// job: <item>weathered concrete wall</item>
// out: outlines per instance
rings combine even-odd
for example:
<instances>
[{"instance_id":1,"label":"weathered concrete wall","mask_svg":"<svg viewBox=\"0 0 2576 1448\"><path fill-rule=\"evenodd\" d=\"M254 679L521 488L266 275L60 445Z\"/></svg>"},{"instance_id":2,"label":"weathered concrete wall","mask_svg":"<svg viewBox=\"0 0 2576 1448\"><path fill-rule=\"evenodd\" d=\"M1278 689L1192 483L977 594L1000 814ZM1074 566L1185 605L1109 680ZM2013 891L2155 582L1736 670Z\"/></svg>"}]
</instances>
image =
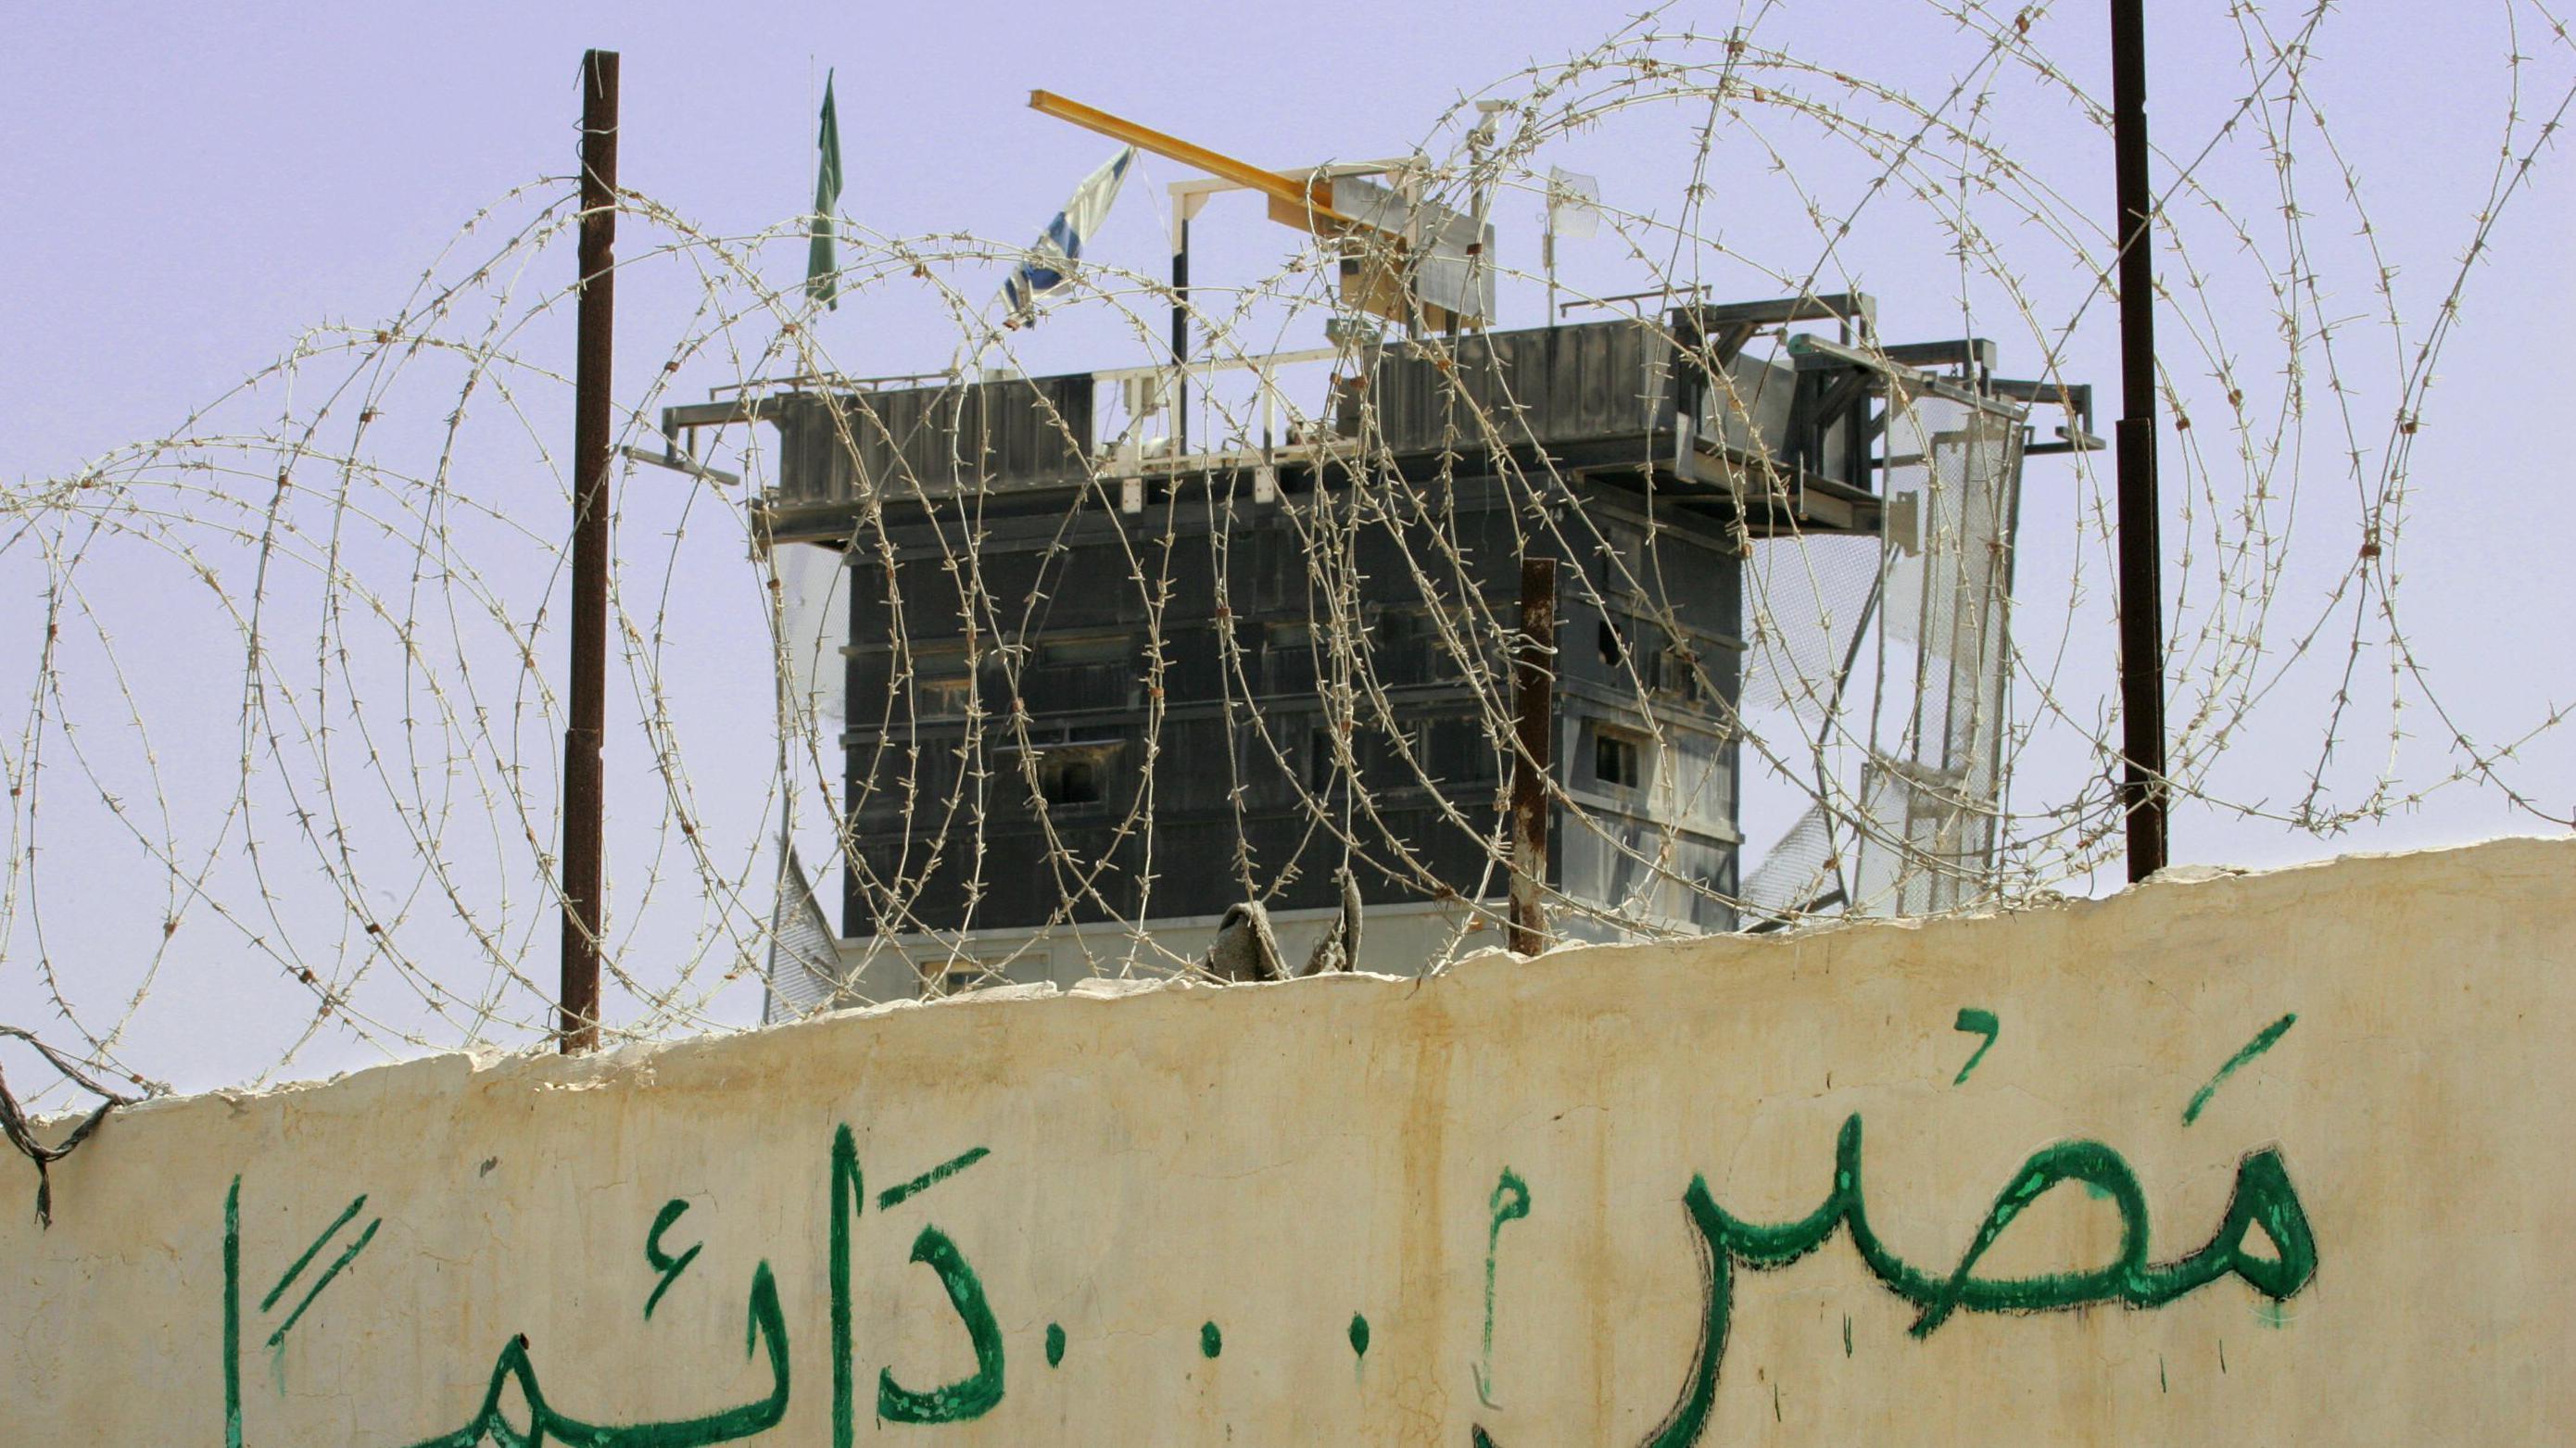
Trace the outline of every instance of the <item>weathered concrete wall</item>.
<instances>
[{"instance_id":1,"label":"weathered concrete wall","mask_svg":"<svg viewBox=\"0 0 2576 1448\"><path fill-rule=\"evenodd\" d=\"M30 1221L31 1172L0 1174L0 1438L11 1444L323 1445L551 1441L598 1444L1471 1443L2540 1443L2576 1438L2575 1172L2576 843L2519 842L2188 884L2005 918L1475 963L1424 983L1345 978L1104 998L948 1002L586 1062L437 1059L262 1098L171 1101L118 1118L57 1171L52 1230Z\"/></svg>"}]
</instances>

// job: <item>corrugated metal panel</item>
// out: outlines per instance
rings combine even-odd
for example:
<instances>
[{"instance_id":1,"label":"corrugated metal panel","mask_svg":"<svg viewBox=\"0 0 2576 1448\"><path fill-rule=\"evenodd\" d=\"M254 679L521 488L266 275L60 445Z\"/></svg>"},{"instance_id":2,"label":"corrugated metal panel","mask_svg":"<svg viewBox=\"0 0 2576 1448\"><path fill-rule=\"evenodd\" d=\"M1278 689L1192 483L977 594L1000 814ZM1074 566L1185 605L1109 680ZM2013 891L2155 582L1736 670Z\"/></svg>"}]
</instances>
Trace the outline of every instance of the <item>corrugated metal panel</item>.
<instances>
[{"instance_id":1,"label":"corrugated metal panel","mask_svg":"<svg viewBox=\"0 0 2576 1448\"><path fill-rule=\"evenodd\" d=\"M1555 445L1630 439L1671 424L1670 341L1654 326L1625 320L1575 326L1494 333L1461 338L1453 368L1391 350L1384 355L1369 384L1383 443L1397 453L1435 451L1447 445L1476 445L1489 437L1504 444L1527 442Z\"/></svg>"},{"instance_id":2,"label":"corrugated metal panel","mask_svg":"<svg viewBox=\"0 0 2576 1448\"><path fill-rule=\"evenodd\" d=\"M845 503L856 499L861 478L892 494L1056 485L1086 478L1093 433L1093 377L1085 374L847 395L796 393L773 398L767 406L782 439L777 501L788 507Z\"/></svg>"},{"instance_id":3,"label":"corrugated metal panel","mask_svg":"<svg viewBox=\"0 0 2576 1448\"><path fill-rule=\"evenodd\" d=\"M1020 700L1034 715L1123 710L1136 706L1141 688L1139 669L1132 661L1042 666L1030 669L1021 677Z\"/></svg>"},{"instance_id":4,"label":"corrugated metal panel","mask_svg":"<svg viewBox=\"0 0 2576 1448\"><path fill-rule=\"evenodd\" d=\"M1785 450L1799 385L1794 367L1741 354L1728 365L1726 381L1707 388L1699 434L1707 443L1747 450L1760 447L1776 455Z\"/></svg>"}]
</instances>

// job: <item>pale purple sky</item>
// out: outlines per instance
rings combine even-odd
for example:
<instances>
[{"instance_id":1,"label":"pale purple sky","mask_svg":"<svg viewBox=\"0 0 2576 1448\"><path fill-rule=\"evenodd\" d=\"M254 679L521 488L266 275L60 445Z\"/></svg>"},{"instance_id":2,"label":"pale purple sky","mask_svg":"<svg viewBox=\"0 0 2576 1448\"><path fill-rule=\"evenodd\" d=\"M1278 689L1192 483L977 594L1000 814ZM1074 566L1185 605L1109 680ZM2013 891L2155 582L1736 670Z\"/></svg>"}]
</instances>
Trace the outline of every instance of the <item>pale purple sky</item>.
<instances>
[{"instance_id":1,"label":"pale purple sky","mask_svg":"<svg viewBox=\"0 0 2576 1448\"><path fill-rule=\"evenodd\" d=\"M369 322L393 311L461 221L514 185L572 169L578 55L589 45L623 52L622 179L723 232L754 232L803 210L811 190L813 108L826 67L837 67L849 212L890 233L957 231L1010 239L1035 232L1107 145L1025 109L1029 88L1051 88L1274 166L1447 147L1430 128L1459 94L1588 46L1626 19L1620 7L1482 3L1243 8L1213 5L446 5L408 10L291 5L18 7L0 50L1 365L9 423L0 471L16 482L62 475L120 444L161 435L321 321ZM2408 632L2464 722L2491 738L2576 698L2561 571L2575 541L2550 422L2570 385L2569 184L2552 152L2495 236L2418 439L2403 594ZM2461 4L2429 35L2419 6L2388 0L2338 9L2312 78L2405 286L2432 287L2464 247L2502 119L2506 4ZM1970 43L1915 0L1680 7L1672 19L1710 32L1760 15L1762 39L1935 99ZM2178 861L2269 863L2546 828L2465 787L2422 811L2329 842L2195 806L2177 820ZM2153 6L2157 139L2197 154L2245 88L2235 31L2216 2ZM1956 266L1902 199L1877 202L1845 259L1881 298L1891 338L1956 335ZM2012 155L2047 174L2072 208L2109 212L2108 143L2060 99L2025 79L2007 82L1995 123ZM2026 629L2101 612L2105 574L2070 606L2063 563L2076 486L2064 463L2033 463L2025 515ZM2221 772L2231 798L2284 800L2311 761L2330 679L2287 686ZM2283 617L2309 618L2358 536L2331 429L2315 429L2303 467L2316 489ZM916 308L850 306L823 323L836 360L851 372L944 365L954 340ZM1672 185L1665 159L1613 128L1574 136L1540 159L1599 174L1610 203L1651 210ZM2231 274L2222 228L2190 221L2231 348L2252 372L2273 369L2255 273ZM1764 255L1764 228L1789 215L1778 174L1750 167L1714 177L1713 226L1736 252ZM1180 173L1151 161L1093 254L1147 273L1160 270L1160 186ZM227 1055L179 1025L144 1032L138 1056L180 1060L186 1085L235 1079L276 1055L267 1041ZM2032 36L2088 89L2106 90L2097 5L2057 6ZM1209 270L1248 283L1292 244L1245 213L1209 224ZM2204 177L2258 229L2281 205L2258 153L2227 145ZM624 306L620 356L632 373L668 352L678 304L640 288ZM2556 813L2576 809L2576 750L2562 730L2531 751L2516 774ZM2050 328L2084 287L2033 227L2001 238L2035 274ZM2117 395L2112 309L2097 301L2068 351L2068 374ZM23 929L0 955L0 1020L45 1026ZM2576 69L2565 47L2526 31L2525 108L2554 107ZM1829 211L1853 204L1851 154L1782 124L1776 138L1813 156ZM1602 293L1647 284L1614 250L1568 248L1567 275ZM2079 630L2070 681L2089 710L2109 684L2110 637ZM2330 213L2341 183L2312 132L2300 134L2302 206ZM2319 227L2339 300L2369 310L2347 228ZM2024 780L2023 808L2101 764L2070 743ZM1060 326L1034 343L1067 368L1144 360L1086 353L1100 335ZM2029 327L2006 316L1979 316L2013 374L2032 367ZM2441 774L2440 725L2418 710L2409 777ZM1814 259L1813 233L1784 229L1774 264L1793 271ZM1504 210L1502 250L1534 251L1534 227ZM2348 367L2382 381L2396 365L2377 340ZM210 1006L233 998L220 978L168 987ZM2192 357L2182 318L2169 323L2167 359L2179 372ZM325 1044L295 1074L369 1058ZM213 692L210 729L230 730L238 695ZM717 1014L747 1020L758 995L736 989ZM2410 327L2429 317L2437 291L2407 293ZM2385 748L2385 727L2353 739L2347 759Z\"/></svg>"}]
</instances>

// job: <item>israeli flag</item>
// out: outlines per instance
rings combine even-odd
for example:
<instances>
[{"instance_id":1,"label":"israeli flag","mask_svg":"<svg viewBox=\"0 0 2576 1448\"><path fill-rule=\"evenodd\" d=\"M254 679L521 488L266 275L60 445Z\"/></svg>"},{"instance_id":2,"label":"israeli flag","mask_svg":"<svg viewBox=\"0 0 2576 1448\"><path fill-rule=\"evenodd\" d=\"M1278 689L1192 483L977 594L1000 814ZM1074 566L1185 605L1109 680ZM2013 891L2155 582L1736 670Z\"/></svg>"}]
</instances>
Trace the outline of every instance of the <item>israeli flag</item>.
<instances>
[{"instance_id":1,"label":"israeli flag","mask_svg":"<svg viewBox=\"0 0 2576 1448\"><path fill-rule=\"evenodd\" d=\"M1085 180L1032 246L1003 288L1008 326L1035 325L1037 296L1065 284L1080 258L1086 241L1095 234L1113 204L1136 150L1126 146Z\"/></svg>"}]
</instances>

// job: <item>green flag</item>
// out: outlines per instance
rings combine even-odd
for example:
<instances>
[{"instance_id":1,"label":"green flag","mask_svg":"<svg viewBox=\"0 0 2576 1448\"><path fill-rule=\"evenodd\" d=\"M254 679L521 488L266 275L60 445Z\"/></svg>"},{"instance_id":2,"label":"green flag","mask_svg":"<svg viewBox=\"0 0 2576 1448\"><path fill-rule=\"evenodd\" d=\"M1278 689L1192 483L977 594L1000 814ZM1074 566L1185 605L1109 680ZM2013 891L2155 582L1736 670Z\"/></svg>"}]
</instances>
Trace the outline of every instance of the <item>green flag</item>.
<instances>
[{"instance_id":1,"label":"green flag","mask_svg":"<svg viewBox=\"0 0 2576 1448\"><path fill-rule=\"evenodd\" d=\"M831 72L827 72L826 87L821 109L818 140L819 162L810 232L807 289L810 298L836 310L837 274L835 216L843 181Z\"/></svg>"}]
</instances>

